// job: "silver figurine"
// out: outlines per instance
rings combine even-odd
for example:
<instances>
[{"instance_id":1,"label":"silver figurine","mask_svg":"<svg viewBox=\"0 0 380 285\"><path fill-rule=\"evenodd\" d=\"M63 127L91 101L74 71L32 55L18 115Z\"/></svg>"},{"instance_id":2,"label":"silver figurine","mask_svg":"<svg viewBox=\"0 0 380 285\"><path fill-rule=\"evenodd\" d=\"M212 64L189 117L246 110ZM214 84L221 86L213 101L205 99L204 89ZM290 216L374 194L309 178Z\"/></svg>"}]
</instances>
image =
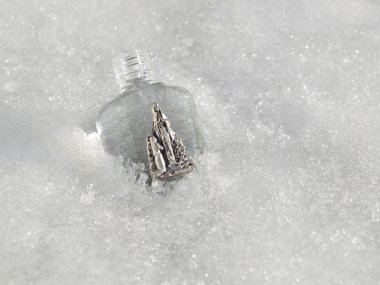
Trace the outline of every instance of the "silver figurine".
<instances>
[{"instance_id":1,"label":"silver figurine","mask_svg":"<svg viewBox=\"0 0 380 285\"><path fill-rule=\"evenodd\" d=\"M151 109L153 116L153 125L151 133L147 137L146 141L147 147L147 151L152 179L152 184L156 181L191 172L194 167L194 162L185 155L185 147L181 138L174 132L166 115L162 112L158 103L154 103Z\"/></svg>"}]
</instances>

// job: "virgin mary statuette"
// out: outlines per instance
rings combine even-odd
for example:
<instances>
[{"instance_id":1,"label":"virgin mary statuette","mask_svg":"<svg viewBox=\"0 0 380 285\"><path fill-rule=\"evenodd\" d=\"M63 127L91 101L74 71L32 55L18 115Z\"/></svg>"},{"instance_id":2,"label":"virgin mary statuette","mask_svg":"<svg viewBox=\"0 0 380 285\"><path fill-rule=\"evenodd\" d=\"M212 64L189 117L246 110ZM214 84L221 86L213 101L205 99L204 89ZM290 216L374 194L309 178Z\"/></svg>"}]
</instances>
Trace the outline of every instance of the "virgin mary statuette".
<instances>
[{"instance_id":1,"label":"virgin mary statuette","mask_svg":"<svg viewBox=\"0 0 380 285\"><path fill-rule=\"evenodd\" d=\"M162 112L158 103L154 103L151 109L153 116L153 125L151 133L147 137L146 141L150 170L152 178L152 182L191 172L194 167L194 162L185 155L185 147L181 138L174 132L166 115Z\"/></svg>"}]
</instances>

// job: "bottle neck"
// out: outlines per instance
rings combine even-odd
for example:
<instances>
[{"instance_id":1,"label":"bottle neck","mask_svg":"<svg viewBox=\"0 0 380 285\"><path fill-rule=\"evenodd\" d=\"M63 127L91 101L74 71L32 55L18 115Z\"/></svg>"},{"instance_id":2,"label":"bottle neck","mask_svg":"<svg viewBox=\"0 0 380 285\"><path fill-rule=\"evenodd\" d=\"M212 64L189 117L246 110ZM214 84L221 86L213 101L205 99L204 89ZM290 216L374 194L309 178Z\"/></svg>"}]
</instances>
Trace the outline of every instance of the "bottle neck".
<instances>
[{"instance_id":1,"label":"bottle neck","mask_svg":"<svg viewBox=\"0 0 380 285\"><path fill-rule=\"evenodd\" d=\"M139 50L128 50L119 55L115 62L115 71L120 90L123 92L124 91L138 88L146 84L148 84L152 81L151 74L152 74L149 56L146 52Z\"/></svg>"},{"instance_id":2,"label":"bottle neck","mask_svg":"<svg viewBox=\"0 0 380 285\"><path fill-rule=\"evenodd\" d=\"M126 91L139 89L143 87L148 84L151 84L153 81L150 79L138 79L140 80L136 80L129 82L127 82L129 83L122 86L122 85L119 86L120 90L122 93Z\"/></svg>"}]
</instances>

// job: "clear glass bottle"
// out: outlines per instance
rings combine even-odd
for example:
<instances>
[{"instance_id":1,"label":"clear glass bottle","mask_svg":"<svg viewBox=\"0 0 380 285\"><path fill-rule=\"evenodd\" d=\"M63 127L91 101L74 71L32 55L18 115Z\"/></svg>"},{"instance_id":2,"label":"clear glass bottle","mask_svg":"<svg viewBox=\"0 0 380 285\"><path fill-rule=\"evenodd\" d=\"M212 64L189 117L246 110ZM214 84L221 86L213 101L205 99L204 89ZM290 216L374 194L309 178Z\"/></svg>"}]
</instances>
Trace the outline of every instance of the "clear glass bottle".
<instances>
[{"instance_id":1,"label":"clear glass bottle","mask_svg":"<svg viewBox=\"0 0 380 285\"><path fill-rule=\"evenodd\" d=\"M137 50L138 51L127 51L121 54L115 65L116 69L116 76L121 90L121 94L113 100L101 108L97 115L96 122L97 131L100 136L104 147L107 153L117 156L121 155L124 159L128 159L135 162L143 162L148 170L149 169L146 145L146 137L151 132L152 126L152 115L151 110L153 103L159 103L163 112L164 112L170 121L172 127L179 137L181 137L186 148L187 155L191 158L203 152L205 145L197 115L196 107L191 93L182 87L170 86L160 82L153 82L151 76L151 70L149 56L145 52Z\"/></svg>"}]
</instances>

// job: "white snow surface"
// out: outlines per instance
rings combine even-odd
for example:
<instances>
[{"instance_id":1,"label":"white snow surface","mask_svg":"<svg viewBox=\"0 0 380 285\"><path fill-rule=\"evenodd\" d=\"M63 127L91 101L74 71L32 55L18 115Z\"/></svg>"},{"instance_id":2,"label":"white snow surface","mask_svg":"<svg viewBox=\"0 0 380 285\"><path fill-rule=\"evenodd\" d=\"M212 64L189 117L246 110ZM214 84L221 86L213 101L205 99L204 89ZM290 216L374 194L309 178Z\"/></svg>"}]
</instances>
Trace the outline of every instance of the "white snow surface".
<instances>
[{"instance_id":1,"label":"white snow surface","mask_svg":"<svg viewBox=\"0 0 380 285\"><path fill-rule=\"evenodd\" d=\"M281 0L255 1L233 0L220 1L150 0L128 1L0 0L0 284L380 284L380 2L376 0ZM140 48L152 53L155 80L186 87L194 94L208 146L206 153L197 158L197 171L157 192L147 186L144 178L133 179L142 165L121 166L120 160L106 155L95 133L94 117L98 109L118 93L112 65L113 56L125 48Z\"/></svg>"}]
</instances>

